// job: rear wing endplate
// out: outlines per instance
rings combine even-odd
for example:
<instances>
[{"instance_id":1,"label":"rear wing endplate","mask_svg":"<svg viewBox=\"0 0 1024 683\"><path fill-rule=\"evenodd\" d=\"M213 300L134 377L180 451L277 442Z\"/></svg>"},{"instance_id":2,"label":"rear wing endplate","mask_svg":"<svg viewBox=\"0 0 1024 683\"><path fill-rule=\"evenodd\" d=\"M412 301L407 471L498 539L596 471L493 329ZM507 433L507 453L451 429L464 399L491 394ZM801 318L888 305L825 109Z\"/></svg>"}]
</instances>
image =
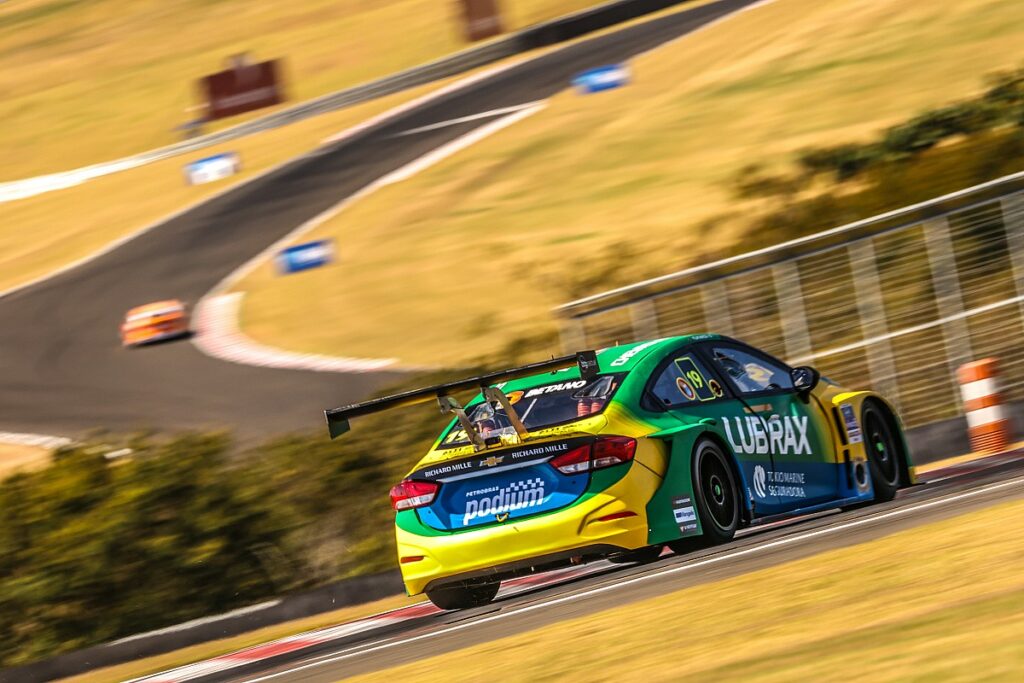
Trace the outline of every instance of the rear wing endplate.
<instances>
[{"instance_id":1,"label":"rear wing endplate","mask_svg":"<svg viewBox=\"0 0 1024 683\"><path fill-rule=\"evenodd\" d=\"M513 380L566 368L575 365L579 367L581 378L588 380L597 376L599 369L595 351L589 350L571 355L456 381L418 389L347 406L326 410L325 415L332 440L350 430L350 419L376 413L395 408L438 400L442 413L455 414L463 427L476 447L481 449L484 444L476 442L479 438L462 409L449 394L476 389L484 392L486 400L500 404L507 410L520 438L525 438L526 431L502 392L489 390L492 384Z\"/></svg>"}]
</instances>

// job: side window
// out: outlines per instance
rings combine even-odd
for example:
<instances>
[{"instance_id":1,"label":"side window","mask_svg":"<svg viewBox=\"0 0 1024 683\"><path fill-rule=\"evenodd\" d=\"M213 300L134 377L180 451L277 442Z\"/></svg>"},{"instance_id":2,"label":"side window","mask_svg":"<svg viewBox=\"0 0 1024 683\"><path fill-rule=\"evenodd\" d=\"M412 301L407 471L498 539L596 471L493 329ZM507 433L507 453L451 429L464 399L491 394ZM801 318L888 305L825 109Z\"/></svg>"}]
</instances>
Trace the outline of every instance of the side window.
<instances>
[{"instance_id":1,"label":"side window","mask_svg":"<svg viewBox=\"0 0 1024 683\"><path fill-rule=\"evenodd\" d=\"M722 374L727 375L740 394L750 394L771 391L781 391L793 389L792 381L788 370L783 364L738 348L722 346L712 346L710 350L715 363Z\"/></svg>"},{"instance_id":2,"label":"side window","mask_svg":"<svg viewBox=\"0 0 1024 683\"><path fill-rule=\"evenodd\" d=\"M693 352L680 354L670 362L658 376L652 388L653 394L662 405L673 406L715 400L723 395L722 387L706 369Z\"/></svg>"}]
</instances>

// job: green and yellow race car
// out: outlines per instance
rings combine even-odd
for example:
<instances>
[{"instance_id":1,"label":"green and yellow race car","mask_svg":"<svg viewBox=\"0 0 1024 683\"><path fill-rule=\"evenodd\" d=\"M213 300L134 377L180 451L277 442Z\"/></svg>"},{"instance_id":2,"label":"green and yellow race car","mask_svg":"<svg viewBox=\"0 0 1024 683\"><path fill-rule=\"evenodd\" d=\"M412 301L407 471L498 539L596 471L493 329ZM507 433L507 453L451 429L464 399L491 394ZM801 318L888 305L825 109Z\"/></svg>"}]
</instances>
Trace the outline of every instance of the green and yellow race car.
<instances>
[{"instance_id":1,"label":"green and yellow race car","mask_svg":"<svg viewBox=\"0 0 1024 683\"><path fill-rule=\"evenodd\" d=\"M629 563L654 560L666 544L676 552L729 541L738 529L758 520L889 499L916 479L899 417L891 405L876 393L843 389L808 366L793 368L766 353L726 336L702 334L640 342L593 351L326 411L331 437L347 432L349 419L400 405L435 400L454 418L427 453L392 491L400 568L409 594L425 593L439 608L452 609L483 605L494 598L503 579L600 558ZM451 395L477 387L481 392L463 407Z\"/></svg>"}]
</instances>

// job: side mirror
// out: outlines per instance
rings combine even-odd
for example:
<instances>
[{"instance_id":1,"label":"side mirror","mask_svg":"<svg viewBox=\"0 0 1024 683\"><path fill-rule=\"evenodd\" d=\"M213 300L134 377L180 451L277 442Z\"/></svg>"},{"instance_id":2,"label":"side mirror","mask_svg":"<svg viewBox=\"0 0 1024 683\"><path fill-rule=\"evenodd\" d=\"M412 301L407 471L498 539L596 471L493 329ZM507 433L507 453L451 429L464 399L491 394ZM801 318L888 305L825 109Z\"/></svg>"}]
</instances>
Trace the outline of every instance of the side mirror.
<instances>
[{"instance_id":1,"label":"side mirror","mask_svg":"<svg viewBox=\"0 0 1024 683\"><path fill-rule=\"evenodd\" d=\"M796 392L805 399L818 384L821 377L820 373L814 368L810 366L801 366L792 369L790 375L793 386Z\"/></svg>"}]
</instances>

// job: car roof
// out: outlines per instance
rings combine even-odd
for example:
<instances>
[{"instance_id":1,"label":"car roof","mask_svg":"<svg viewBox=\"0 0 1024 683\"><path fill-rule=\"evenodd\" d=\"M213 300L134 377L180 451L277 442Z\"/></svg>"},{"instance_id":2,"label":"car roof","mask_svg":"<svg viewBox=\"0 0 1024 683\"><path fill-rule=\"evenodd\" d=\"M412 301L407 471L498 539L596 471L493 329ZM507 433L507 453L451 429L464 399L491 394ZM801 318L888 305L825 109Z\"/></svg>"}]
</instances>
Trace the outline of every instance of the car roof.
<instances>
[{"instance_id":1,"label":"car roof","mask_svg":"<svg viewBox=\"0 0 1024 683\"><path fill-rule=\"evenodd\" d=\"M691 341L701 341L724 338L716 334L695 334L668 337L651 340L646 340L608 347L596 351L599 369L602 374L630 372L650 356L659 354ZM578 366L574 365L557 371L539 374L497 385L505 392L524 389L566 381L576 380L580 378Z\"/></svg>"},{"instance_id":2,"label":"car roof","mask_svg":"<svg viewBox=\"0 0 1024 683\"><path fill-rule=\"evenodd\" d=\"M173 299L154 302L136 307L129 310L126 314L127 316L143 314L167 309L178 308L184 308L184 304L180 300Z\"/></svg>"}]
</instances>

